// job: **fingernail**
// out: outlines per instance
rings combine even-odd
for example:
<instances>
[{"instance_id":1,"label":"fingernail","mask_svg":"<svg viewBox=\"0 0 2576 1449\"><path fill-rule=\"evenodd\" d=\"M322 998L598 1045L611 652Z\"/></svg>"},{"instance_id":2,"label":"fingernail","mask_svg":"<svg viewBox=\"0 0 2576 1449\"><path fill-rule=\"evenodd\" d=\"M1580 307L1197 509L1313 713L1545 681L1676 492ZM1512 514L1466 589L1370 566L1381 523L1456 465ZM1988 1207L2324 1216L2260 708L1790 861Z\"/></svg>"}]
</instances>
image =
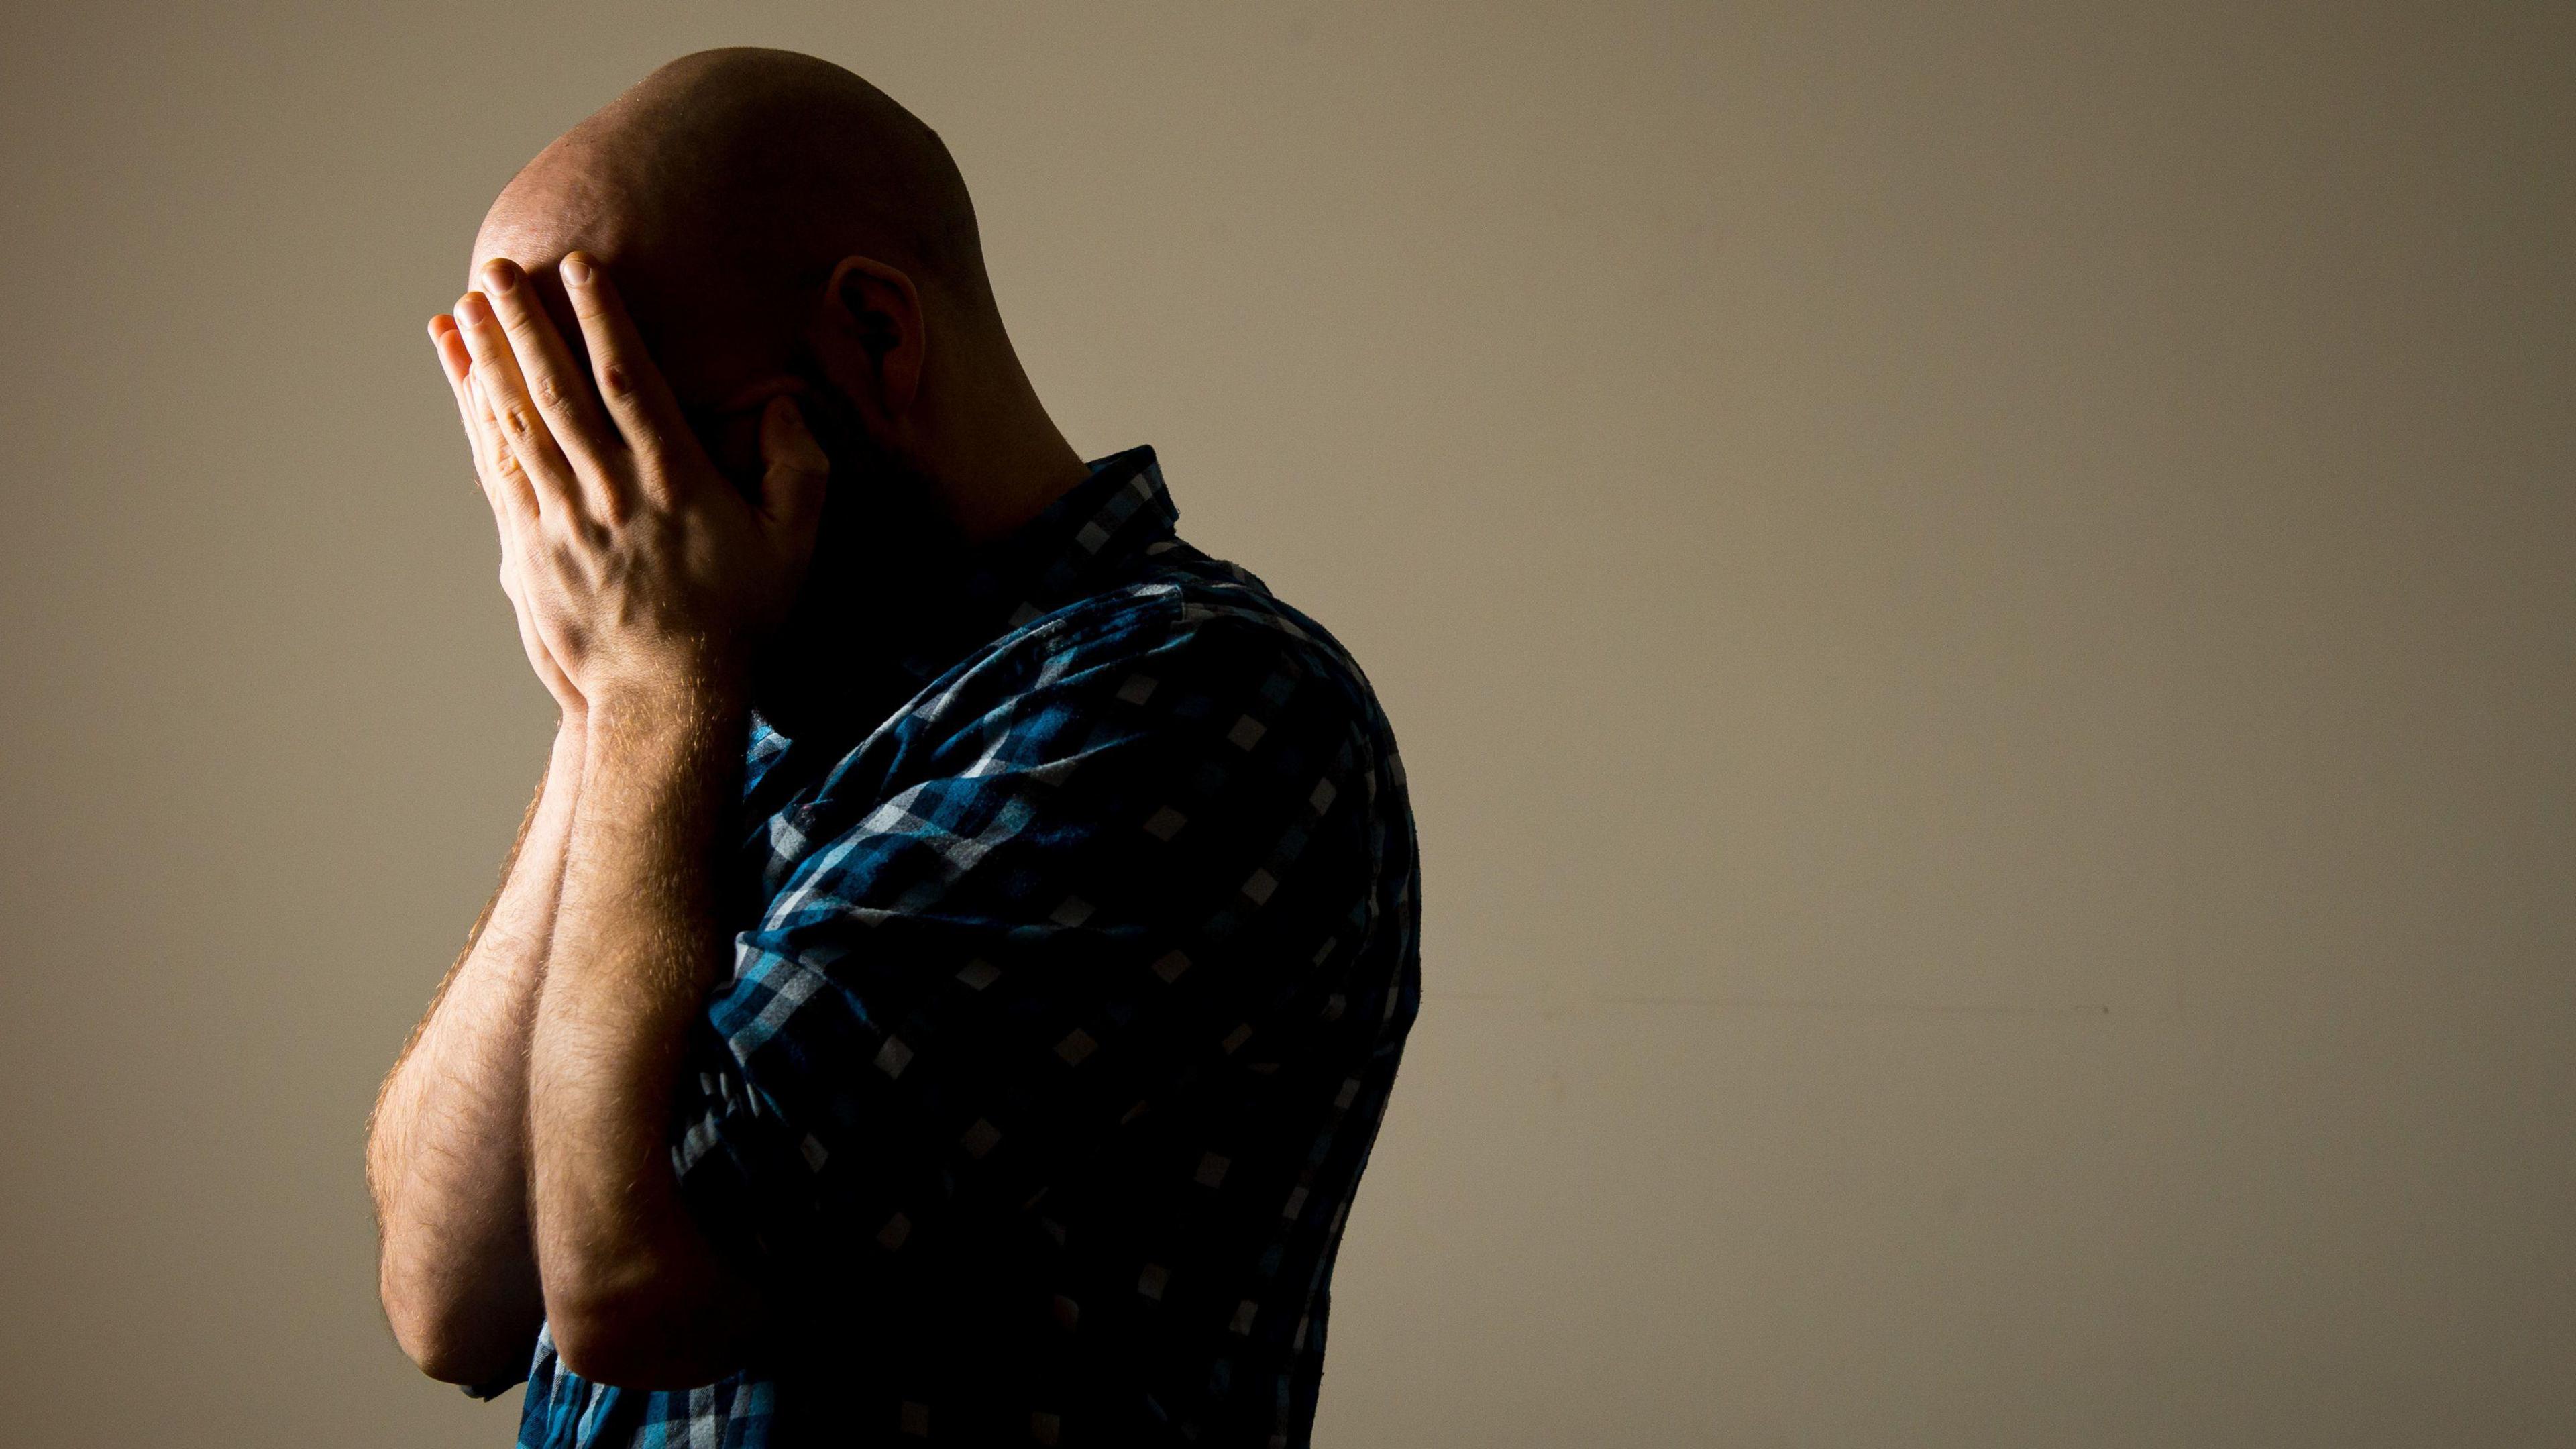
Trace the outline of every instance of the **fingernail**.
<instances>
[{"instance_id":1,"label":"fingernail","mask_svg":"<svg viewBox=\"0 0 2576 1449\"><path fill-rule=\"evenodd\" d=\"M517 269L514 264L503 258L495 258L486 264L483 270L489 287L495 294L506 294L515 286Z\"/></svg>"},{"instance_id":2,"label":"fingernail","mask_svg":"<svg viewBox=\"0 0 2576 1449\"><path fill-rule=\"evenodd\" d=\"M591 279L591 264L586 254L576 251L566 255L561 264L561 273L570 285L587 286Z\"/></svg>"},{"instance_id":3,"label":"fingernail","mask_svg":"<svg viewBox=\"0 0 2576 1449\"><path fill-rule=\"evenodd\" d=\"M490 315L489 306L480 292L468 292L460 301L455 310L458 320L467 325L479 326L489 320Z\"/></svg>"}]
</instances>

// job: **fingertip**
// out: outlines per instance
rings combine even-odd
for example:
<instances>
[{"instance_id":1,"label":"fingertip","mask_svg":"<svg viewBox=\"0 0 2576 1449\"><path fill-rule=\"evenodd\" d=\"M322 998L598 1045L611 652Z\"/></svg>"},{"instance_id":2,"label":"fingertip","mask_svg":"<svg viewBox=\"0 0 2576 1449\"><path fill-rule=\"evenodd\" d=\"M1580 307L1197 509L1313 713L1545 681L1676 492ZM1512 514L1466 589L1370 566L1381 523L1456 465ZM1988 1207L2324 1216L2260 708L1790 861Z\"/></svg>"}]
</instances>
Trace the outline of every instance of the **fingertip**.
<instances>
[{"instance_id":1,"label":"fingertip","mask_svg":"<svg viewBox=\"0 0 2576 1449\"><path fill-rule=\"evenodd\" d=\"M780 394L771 398L765 406L763 421L765 430L775 443L787 444L812 438L800 408L790 395Z\"/></svg>"},{"instance_id":2,"label":"fingertip","mask_svg":"<svg viewBox=\"0 0 2576 1449\"><path fill-rule=\"evenodd\" d=\"M595 278L595 261L586 251L574 250L564 256L559 267L560 274L568 285L578 287L588 287Z\"/></svg>"}]
</instances>

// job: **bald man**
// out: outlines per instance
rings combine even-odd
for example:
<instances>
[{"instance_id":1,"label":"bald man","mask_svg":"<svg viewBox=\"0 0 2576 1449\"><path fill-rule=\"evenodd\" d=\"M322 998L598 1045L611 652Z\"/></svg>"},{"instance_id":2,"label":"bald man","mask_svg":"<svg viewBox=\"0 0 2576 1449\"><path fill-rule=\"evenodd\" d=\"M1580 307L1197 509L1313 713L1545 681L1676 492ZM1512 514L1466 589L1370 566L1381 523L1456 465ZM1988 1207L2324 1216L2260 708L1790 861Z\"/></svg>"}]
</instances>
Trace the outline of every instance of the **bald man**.
<instances>
[{"instance_id":1,"label":"bald man","mask_svg":"<svg viewBox=\"0 0 2576 1449\"><path fill-rule=\"evenodd\" d=\"M971 202L938 136L857 76L807 56L735 49L675 61L548 146L496 200L475 243L470 292L429 327L500 533L502 581L530 664L561 710L552 756L494 896L381 1091L366 1155L381 1235L380 1293L399 1345L428 1373L489 1397L525 1377L520 1445L1304 1444L1316 1409L1335 1252L1419 999L1415 836L1394 740L1359 668L1327 632L1245 571L1186 545L1150 448L1084 461L1050 420L1013 352L985 276Z\"/></svg>"}]
</instances>

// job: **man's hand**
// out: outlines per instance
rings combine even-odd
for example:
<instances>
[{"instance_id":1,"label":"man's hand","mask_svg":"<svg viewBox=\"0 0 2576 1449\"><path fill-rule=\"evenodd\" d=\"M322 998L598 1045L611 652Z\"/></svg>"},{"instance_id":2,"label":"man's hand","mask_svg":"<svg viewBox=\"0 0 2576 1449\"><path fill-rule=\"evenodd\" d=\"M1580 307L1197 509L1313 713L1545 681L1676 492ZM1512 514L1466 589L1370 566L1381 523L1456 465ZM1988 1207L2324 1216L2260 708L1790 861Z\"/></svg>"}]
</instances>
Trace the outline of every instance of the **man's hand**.
<instances>
[{"instance_id":1,"label":"man's hand","mask_svg":"<svg viewBox=\"0 0 2576 1449\"><path fill-rule=\"evenodd\" d=\"M497 455L489 478L524 619L573 692L594 704L605 694L651 697L704 689L739 698L753 648L783 620L810 563L829 464L791 400L776 396L762 418L764 472L759 501L747 503L707 457L596 260L575 251L560 264L598 384L582 374L522 270L505 258L486 263L483 292L466 293L452 319L471 363L462 383L479 401L467 411L469 427L489 429Z\"/></svg>"},{"instance_id":2,"label":"man's hand","mask_svg":"<svg viewBox=\"0 0 2576 1449\"><path fill-rule=\"evenodd\" d=\"M497 421L470 376L471 356L452 316L442 314L430 320L429 334L451 387L474 458L476 476L493 511L501 549L499 581L512 606L524 650L534 672L557 703L565 726L577 727L586 721L586 702L548 652L529 611L521 584L517 553L518 531L511 526L505 499L529 494L531 487L510 450L502 443Z\"/></svg>"}]
</instances>

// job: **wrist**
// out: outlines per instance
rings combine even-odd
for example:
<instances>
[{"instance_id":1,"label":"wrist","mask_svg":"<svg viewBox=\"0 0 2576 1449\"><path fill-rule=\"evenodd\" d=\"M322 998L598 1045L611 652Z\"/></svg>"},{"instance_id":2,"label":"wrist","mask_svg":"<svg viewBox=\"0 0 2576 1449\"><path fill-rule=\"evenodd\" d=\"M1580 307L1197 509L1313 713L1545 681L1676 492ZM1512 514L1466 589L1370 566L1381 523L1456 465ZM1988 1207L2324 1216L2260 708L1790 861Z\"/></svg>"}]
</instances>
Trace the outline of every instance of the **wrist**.
<instances>
[{"instance_id":1,"label":"wrist","mask_svg":"<svg viewBox=\"0 0 2576 1449\"><path fill-rule=\"evenodd\" d=\"M674 679L603 686L590 700L583 732L589 750L650 740L717 739L747 724L748 691L699 676Z\"/></svg>"},{"instance_id":2,"label":"wrist","mask_svg":"<svg viewBox=\"0 0 2576 1449\"><path fill-rule=\"evenodd\" d=\"M747 670L730 657L733 651L679 648L661 654L631 658L623 667L604 668L583 684L584 707L590 719L616 718L626 720L719 718L745 710L750 691Z\"/></svg>"},{"instance_id":3,"label":"wrist","mask_svg":"<svg viewBox=\"0 0 2576 1449\"><path fill-rule=\"evenodd\" d=\"M559 717L558 728L551 745L548 780L576 787L582 773L588 747L590 728L586 710L566 710Z\"/></svg>"}]
</instances>

